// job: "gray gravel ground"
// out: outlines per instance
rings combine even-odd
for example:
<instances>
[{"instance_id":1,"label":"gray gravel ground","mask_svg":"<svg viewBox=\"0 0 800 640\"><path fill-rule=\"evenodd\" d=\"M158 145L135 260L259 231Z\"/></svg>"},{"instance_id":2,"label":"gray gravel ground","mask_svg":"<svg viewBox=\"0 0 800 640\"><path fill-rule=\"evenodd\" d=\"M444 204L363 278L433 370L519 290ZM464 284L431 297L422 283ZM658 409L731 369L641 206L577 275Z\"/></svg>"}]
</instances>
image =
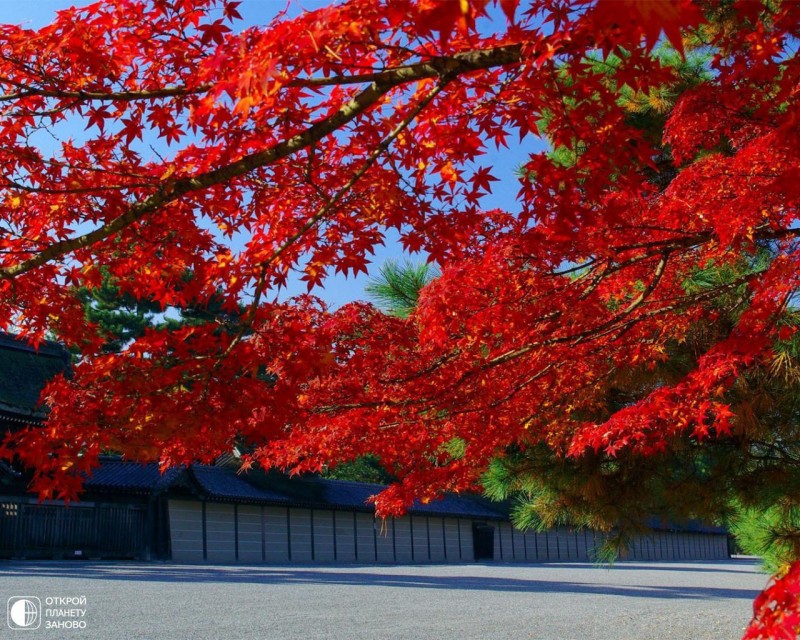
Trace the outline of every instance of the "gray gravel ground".
<instances>
[{"instance_id":1,"label":"gray gravel ground","mask_svg":"<svg viewBox=\"0 0 800 640\"><path fill-rule=\"evenodd\" d=\"M45 624L55 619L44 616L39 630L12 630L0 619L0 637L21 640L48 638L190 640L321 639L341 640L374 639L535 639L539 640L738 639L751 614L751 601L764 586L767 578L750 560L699 563L619 563L611 569L584 564L497 564L394 566L202 566L97 562L0 562L0 607L12 596L36 596L44 603L48 597L86 597L85 630L44 631Z\"/></svg>"}]
</instances>

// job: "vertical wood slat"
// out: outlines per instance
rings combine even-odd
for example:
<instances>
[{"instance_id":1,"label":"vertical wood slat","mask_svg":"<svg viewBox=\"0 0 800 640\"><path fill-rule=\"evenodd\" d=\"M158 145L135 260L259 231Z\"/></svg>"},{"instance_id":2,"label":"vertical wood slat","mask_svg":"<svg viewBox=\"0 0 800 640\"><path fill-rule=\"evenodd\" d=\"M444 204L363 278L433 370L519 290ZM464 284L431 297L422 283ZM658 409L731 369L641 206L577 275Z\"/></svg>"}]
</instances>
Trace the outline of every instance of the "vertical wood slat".
<instances>
[{"instance_id":1,"label":"vertical wood slat","mask_svg":"<svg viewBox=\"0 0 800 640\"><path fill-rule=\"evenodd\" d=\"M74 557L78 550L84 557L123 557L138 558L143 557L147 545L146 506L137 504L103 504L95 503L73 504L68 507L62 504L42 504L17 501L0 503L0 551L5 555L16 555L36 557Z\"/></svg>"}]
</instances>

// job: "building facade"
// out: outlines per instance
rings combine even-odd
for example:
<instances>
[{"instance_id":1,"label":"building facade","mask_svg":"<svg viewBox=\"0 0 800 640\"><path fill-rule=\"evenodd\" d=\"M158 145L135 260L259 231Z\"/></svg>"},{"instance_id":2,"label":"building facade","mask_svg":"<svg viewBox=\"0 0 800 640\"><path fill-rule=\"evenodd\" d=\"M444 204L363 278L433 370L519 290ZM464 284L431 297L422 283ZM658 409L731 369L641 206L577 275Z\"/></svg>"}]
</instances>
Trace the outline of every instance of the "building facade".
<instances>
[{"instance_id":1,"label":"building facade","mask_svg":"<svg viewBox=\"0 0 800 640\"><path fill-rule=\"evenodd\" d=\"M519 531L512 526L503 505L493 505L476 496L447 496L438 502L413 506L404 518L377 519L368 501L382 486L316 478L290 479L272 474L241 475L228 466L194 465L160 474L157 467L107 458L86 483L84 500L69 506L56 502L38 503L19 490L0 495L0 557L28 558L65 557L154 559L213 564L373 563L558 562L592 561L604 535L593 531L558 528L543 532ZM693 523L679 527L657 526L633 541L624 557L631 560L692 560L721 559L729 556L726 530Z\"/></svg>"}]
</instances>

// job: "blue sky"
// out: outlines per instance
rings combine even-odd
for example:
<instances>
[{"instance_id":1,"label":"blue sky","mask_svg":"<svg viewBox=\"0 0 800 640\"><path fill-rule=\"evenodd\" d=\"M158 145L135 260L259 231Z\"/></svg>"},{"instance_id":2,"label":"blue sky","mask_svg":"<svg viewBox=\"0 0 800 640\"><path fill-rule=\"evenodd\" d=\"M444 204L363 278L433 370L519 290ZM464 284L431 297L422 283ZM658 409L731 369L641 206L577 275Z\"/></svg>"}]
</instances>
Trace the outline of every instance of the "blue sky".
<instances>
[{"instance_id":1,"label":"blue sky","mask_svg":"<svg viewBox=\"0 0 800 640\"><path fill-rule=\"evenodd\" d=\"M484 199L484 207L491 208L515 209L515 196L519 188L514 173L531 152L542 147L534 141L529 141L524 145L498 151L491 148L481 160L481 164L492 166L492 172L500 181L493 184L494 192ZM76 5L80 6L90 4L87 0L38 0L23 2L16 0L0 0L0 22L22 24L29 28L37 28L50 22L57 10ZM331 276L327 279L323 288L316 289L312 292L334 308L350 301L365 298L364 287L369 279L368 275L360 274L355 277ZM266 23L278 12L287 6L283 0L244 0L239 9L244 21L241 26ZM370 274L376 273L379 266L387 260L393 259L402 261L407 258L415 261L424 260L424 256L408 256L404 254L395 234L388 234L384 247L378 247L370 265ZM328 3L323 0L303 0L290 4L290 14L305 9L313 9ZM285 294L292 295L306 292L305 284L298 280L290 284Z\"/></svg>"}]
</instances>

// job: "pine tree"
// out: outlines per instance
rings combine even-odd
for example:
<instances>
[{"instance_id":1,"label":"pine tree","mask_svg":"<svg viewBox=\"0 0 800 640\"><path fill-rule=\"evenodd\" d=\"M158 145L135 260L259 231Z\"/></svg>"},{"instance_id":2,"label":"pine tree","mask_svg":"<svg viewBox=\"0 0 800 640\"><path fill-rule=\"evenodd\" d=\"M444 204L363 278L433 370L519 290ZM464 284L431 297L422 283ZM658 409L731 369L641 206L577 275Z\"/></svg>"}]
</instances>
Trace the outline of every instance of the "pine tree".
<instances>
[{"instance_id":1,"label":"pine tree","mask_svg":"<svg viewBox=\"0 0 800 640\"><path fill-rule=\"evenodd\" d=\"M110 353L119 352L130 342L142 336L147 328L174 330L186 326L195 326L211 322L217 323L221 330L236 331L241 313L241 307L236 313L224 309L221 297L213 298L206 304L192 304L182 308L172 307L165 308L155 300L138 297L122 291L111 274L103 268L100 285L90 288L85 286L77 289L77 296L83 306L87 325L99 333L104 341L103 349ZM185 276L187 283L194 276L188 271ZM53 339L59 339L57 333Z\"/></svg>"},{"instance_id":2,"label":"pine tree","mask_svg":"<svg viewBox=\"0 0 800 640\"><path fill-rule=\"evenodd\" d=\"M786 338L773 345L773 358L754 367L724 395L731 408L732 434L723 437L710 433L708 438L675 437L658 453L645 457L624 450L613 456L602 452L573 459L543 444L514 446L504 458L495 460L484 478L485 491L492 499L513 501L512 520L520 529L545 529L559 524L614 532L597 552L599 559L611 560L623 551L633 536L644 532L654 517L677 523L693 518L728 525L742 552L762 556L769 571L784 569L800 555L800 342L794 331L800 323L800 310L790 306L779 320ZM571 415L564 420L598 420L636 402L658 387L675 383L691 370L711 345L729 332L749 302L745 286L739 286L709 307L709 320L696 323L683 342L672 344L663 361L619 368L607 381L605 406L598 407L596 415ZM687 290L703 290L739 280L743 273L758 271L770 257L768 249L755 259L741 259L739 269L710 267L691 276L686 283Z\"/></svg>"},{"instance_id":3,"label":"pine tree","mask_svg":"<svg viewBox=\"0 0 800 640\"><path fill-rule=\"evenodd\" d=\"M493 462L482 480L486 494L493 499L513 501L512 518L517 528L542 530L559 525L585 527L613 533L596 552L598 559L611 561L620 555L634 536L645 532L655 516L678 523L688 519L701 519L727 525L743 552L763 557L766 570L781 571L800 556L800 401L800 342L792 336L774 346L774 359L741 378L725 398L732 403L735 432L729 437L706 439L676 438L658 454L643 457L624 450L613 456L601 453L573 458L541 442L528 446L523 441L511 447L506 456ZM597 408L597 415L570 415L567 420L599 422L663 385L674 384L695 367L698 359L717 341L727 336L748 304L747 289L743 283L709 306L709 319L695 324L684 342L672 344L663 361L642 366L619 367L607 381L606 405ZM649 138L660 145L666 120L681 93L710 79L702 31L697 31L686 43L690 50L685 59L666 43L655 52L662 64L677 68L680 81L642 93L625 84L617 87L619 104L629 113L628 124L645 132ZM699 293L721 287L766 268L773 256L767 242L756 256L743 256L737 265L720 267L712 264L687 276L686 293ZM656 157L648 178L659 188L664 190L678 173L669 148L662 145L662 153ZM604 74L612 87L620 56L589 58L595 73ZM550 155L554 162L567 166L576 162L579 145L555 146ZM797 308L790 304L781 320L789 337L800 320ZM727 141L722 138L715 152L727 153ZM547 117L540 122L542 131L547 132ZM724 10L717 18L724 29ZM564 75L558 81L570 83L571 77Z\"/></svg>"},{"instance_id":4,"label":"pine tree","mask_svg":"<svg viewBox=\"0 0 800 640\"><path fill-rule=\"evenodd\" d=\"M418 263L406 262L402 265L395 261L389 259L380 267L379 275L371 278L365 289L366 293L373 299L382 310L390 315L406 319L416 308L422 288L433 280L437 274L436 270L428 263Z\"/></svg>"},{"instance_id":5,"label":"pine tree","mask_svg":"<svg viewBox=\"0 0 800 640\"><path fill-rule=\"evenodd\" d=\"M103 270L102 280L99 286L94 288L81 287L77 294L84 307L86 319L90 326L94 326L105 340L104 349L109 352L118 352L130 341L143 335L146 329L162 322L172 322L168 320L159 320L162 313L161 306L151 300L136 298L128 293L122 293L107 270Z\"/></svg>"}]
</instances>

